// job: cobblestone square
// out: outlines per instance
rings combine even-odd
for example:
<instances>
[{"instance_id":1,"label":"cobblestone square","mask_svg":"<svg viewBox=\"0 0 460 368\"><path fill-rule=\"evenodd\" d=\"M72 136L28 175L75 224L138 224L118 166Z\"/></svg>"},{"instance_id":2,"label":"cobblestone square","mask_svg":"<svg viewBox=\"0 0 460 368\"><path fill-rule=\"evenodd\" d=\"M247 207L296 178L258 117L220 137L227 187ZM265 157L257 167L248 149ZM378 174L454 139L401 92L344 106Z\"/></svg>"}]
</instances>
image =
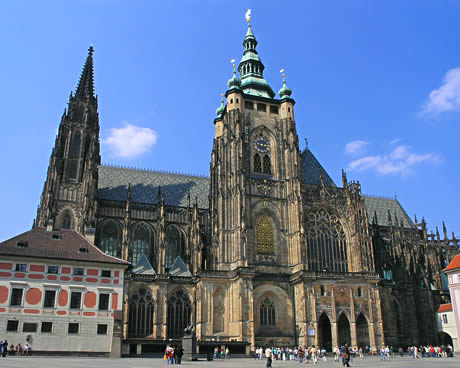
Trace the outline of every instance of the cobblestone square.
<instances>
[{"instance_id":1,"label":"cobblestone square","mask_svg":"<svg viewBox=\"0 0 460 368\"><path fill-rule=\"evenodd\" d=\"M39 357L8 357L0 359L0 366L11 368L78 368L82 367L89 368L154 368L167 366L166 361L160 358L123 358L119 359L101 358L67 357L49 357L41 356ZM402 358L397 357L388 361L382 361L377 357L367 357L363 359L355 359L350 365L353 367L384 367L388 368L405 367L431 367L456 368L460 367L460 355L453 358L427 358L415 360L406 356ZM202 360L194 362L183 362L182 365L199 368L226 367L238 368L253 367L265 367L265 360L257 360L246 358L235 358L235 359L211 361ZM280 367L285 368L299 367L299 362L295 361L274 361L271 367L276 368ZM321 361L317 363L318 368L341 368L342 364L331 359L325 362ZM302 366L311 366L314 364L310 363Z\"/></svg>"}]
</instances>

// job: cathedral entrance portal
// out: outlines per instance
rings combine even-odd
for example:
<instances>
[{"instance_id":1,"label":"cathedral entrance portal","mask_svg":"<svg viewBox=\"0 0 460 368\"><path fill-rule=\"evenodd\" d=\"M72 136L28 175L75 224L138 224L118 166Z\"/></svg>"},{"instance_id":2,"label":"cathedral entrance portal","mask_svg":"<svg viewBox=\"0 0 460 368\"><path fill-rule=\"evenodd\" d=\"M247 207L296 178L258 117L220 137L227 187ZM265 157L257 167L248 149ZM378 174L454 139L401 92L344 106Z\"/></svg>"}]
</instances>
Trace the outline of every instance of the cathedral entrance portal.
<instances>
[{"instance_id":1,"label":"cathedral entrance portal","mask_svg":"<svg viewBox=\"0 0 460 368\"><path fill-rule=\"evenodd\" d=\"M363 314L360 314L357 319L356 325L357 333L357 342L358 346L366 347L364 346L369 345L370 345L369 334L368 324L367 320Z\"/></svg>"},{"instance_id":2,"label":"cathedral entrance portal","mask_svg":"<svg viewBox=\"0 0 460 368\"><path fill-rule=\"evenodd\" d=\"M319 339L318 339L320 347L325 349L328 351L332 351L332 342L331 325L330 321L328 317L324 312L320 317L319 319L318 326L318 335Z\"/></svg>"},{"instance_id":3,"label":"cathedral entrance portal","mask_svg":"<svg viewBox=\"0 0 460 368\"><path fill-rule=\"evenodd\" d=\"M442 345L449 345L453 346L453 342L452 338L449 334L444 332L441 332L438 334L439 338L439 343Z\"/></svg>"},{"instance_id":4,"label":"cathedral entrance portal","mask_svg":"<svg viewBox=\"0 0 460 368\"><path fill-rule=\"evenodd\" d=\"M351 341L350 326L349 321L345 313L342 313L339 318L338 321L337 325L338 329L338 340L339 346L344 346L342 345L348 344L350 347Z\"/></svg>"}]
</instances>

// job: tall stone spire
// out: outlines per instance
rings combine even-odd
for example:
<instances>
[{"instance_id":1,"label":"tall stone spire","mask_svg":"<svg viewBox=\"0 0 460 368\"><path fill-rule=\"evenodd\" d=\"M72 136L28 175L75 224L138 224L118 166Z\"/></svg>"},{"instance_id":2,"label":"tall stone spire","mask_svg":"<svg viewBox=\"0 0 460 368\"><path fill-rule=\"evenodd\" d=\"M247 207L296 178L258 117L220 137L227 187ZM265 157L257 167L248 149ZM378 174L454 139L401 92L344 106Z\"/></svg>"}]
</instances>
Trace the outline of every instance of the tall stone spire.
<instances>
[{"instance_id":1,"label":"tall stone spire","mask_svg":"<svg viewBox=\"0 0 460 368\"><path fill-rule=\"evenodd\" d=\"M92 45L88 48L88 55L83 69L80 78L75 95L76 98L83 100L89 99L93 100L95 99L94 90L94 70L93 55L94 49Z\"/></svg>"},{"instance_id":2,"label":"tall stone spire","mask_svg":"<svg viewBox=\"0 0 460 368\"><path fill-rule=\"evenodd\" d=\"M245 94L248 94L262 97L273 98L275 94L272 89L264 79L263 76L264 66L258 55L256 48L257 44L257 41L253 33L251 25L251 19L249 15L246 18L248 22L248 27L246 35L243 41L244 51L243 56L238 67L241 78L241 88Z\"/></svg>"}]
</instances>

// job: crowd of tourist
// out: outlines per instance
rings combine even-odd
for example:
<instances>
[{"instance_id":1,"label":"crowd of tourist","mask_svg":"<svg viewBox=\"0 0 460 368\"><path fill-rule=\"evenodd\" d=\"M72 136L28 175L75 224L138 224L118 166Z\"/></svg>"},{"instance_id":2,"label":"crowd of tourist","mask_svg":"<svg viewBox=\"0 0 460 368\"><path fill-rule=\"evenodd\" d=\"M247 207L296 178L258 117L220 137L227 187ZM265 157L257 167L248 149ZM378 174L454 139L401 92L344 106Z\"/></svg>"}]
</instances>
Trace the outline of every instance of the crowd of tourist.
<instances>
[{"instance_id":1,"label":"crowd of tourist","mask_svg":"<svg viewBox=\"0 0 460 368\"><path fill-rule=\"evenodd\" d=\"M449 357L453 357L453 349L452 345L448 344L449 345L440 345L442 346L437 345L433 346L434 345L416 346L412 346L408 347L407 352L413 359L434 357L442 358Z\"/></svg>"},{"instance_id":2,"label":"crowd of tourist","mask_svg":"<svg viewBox=\"0 0 460 368\"><path fill-rule=\"evenodd\" d=\"M164 356L164 360L166 360L168 365L169 364L181 364L183 354L184 350L183 351L182 345L174 346L169 346L169 344L166 348Z\"/></svg>"},{"instance_id":3,"label":"crowd of tourist","mask_svg":"<svg viewBox=\"0 0 460 368\"><path fill-rule=\"evenodd\" d=\"M28 343L27 343L23 347L20 342L16 345L12 344L10 346L7 340L3 341L0 341L0 356L5 357L8 355L10 356L19 355L32 355L32 350Z\"/></svg>"}]
</instances>

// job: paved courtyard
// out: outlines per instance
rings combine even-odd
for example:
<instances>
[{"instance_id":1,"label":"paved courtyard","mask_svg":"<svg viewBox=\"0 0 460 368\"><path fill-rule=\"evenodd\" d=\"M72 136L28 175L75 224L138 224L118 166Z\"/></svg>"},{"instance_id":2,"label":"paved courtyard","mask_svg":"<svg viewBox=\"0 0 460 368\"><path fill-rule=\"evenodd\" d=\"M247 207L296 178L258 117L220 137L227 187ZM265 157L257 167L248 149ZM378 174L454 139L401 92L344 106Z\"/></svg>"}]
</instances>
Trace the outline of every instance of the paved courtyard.
<instances>
[{"instance_id":1,"label":"paved courtyard","mask_svg":"<svg viewBox=\"0 0 460 368\"><path fill-rule=\"evenodd\" d=\"M0 358L0 367L17 368L120 368L150 368L163 367L167 366L166 362L158 358L124 358L120 359L98 358L62 357L12 357ZM350 365L354 367L384 367L388 368L405 367L435 367L456 368L460 367L460 355L453 358L429 358L414 360L408 357L398 358L388 361L381 362L378 357L367 357L363 359L355 359ZM224 367L242 368L249 367L265 367L265 360L243 359L236 358L224 361L211 361L185 362L181 365L199 368ZM274 361L273 368L284 367L282 368L298 367L299 363L295 361ZM317 365L318 368L342 368L341 364L330 359L326 362L320 361ZM308 366L312 366L311 362Z\"/></svg>"}]
</instances>

